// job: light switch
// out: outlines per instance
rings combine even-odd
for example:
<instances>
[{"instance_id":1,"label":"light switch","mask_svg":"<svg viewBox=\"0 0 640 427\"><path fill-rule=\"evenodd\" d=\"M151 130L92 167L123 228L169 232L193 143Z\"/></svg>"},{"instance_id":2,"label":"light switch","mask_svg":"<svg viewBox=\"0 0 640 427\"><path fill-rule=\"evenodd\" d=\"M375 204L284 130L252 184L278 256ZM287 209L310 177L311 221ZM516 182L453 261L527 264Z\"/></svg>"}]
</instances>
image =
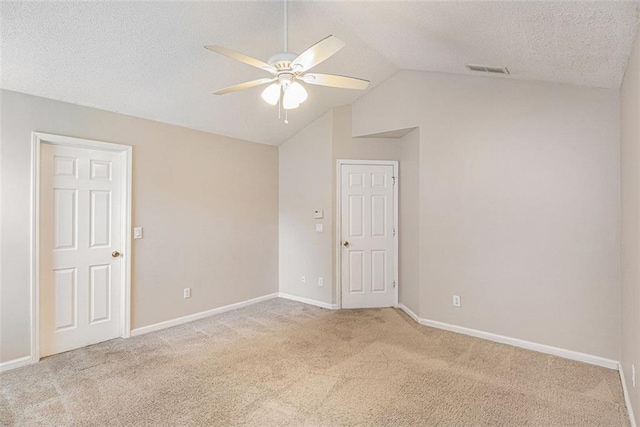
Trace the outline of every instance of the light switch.
<instances>
[{"instance_id":1,"label":"light switch","mask_svg":"<svg viewBox=\"0 0 640 427\"><path fill-rule=\"evenodd\" d=\"M141 239L143 236L143 232L142 227L134 227L134 239Z\"/></svg>"},{"instance_id":2,"label":"light switch","mask_svg":"<svg viewBox=\"0 0 640 427\"><path fill-rule=\"evenodd\" d=\"M323 209L319 209L314 211L314 219L323 219L324 213Z\"/></svg>"},{"instance_id":3,"label":"light switch","mask_svg":"<svg viewBox=\"0 0 640 427\"><path fill-rule=\"evenodd\" d=\"M323 232L323 224L316 224L315 227L316 232Z\"/></svg>"}]
</instances>

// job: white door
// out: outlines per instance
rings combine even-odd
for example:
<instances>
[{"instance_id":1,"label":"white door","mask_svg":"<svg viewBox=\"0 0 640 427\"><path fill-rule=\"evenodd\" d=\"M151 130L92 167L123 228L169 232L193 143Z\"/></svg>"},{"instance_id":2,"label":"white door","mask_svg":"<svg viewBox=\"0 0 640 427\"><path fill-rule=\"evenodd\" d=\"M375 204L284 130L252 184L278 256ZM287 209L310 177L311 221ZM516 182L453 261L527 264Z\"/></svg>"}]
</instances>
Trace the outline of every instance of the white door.
<instances>
[{"instance_id":1,"label":"white door","mask_svg":"<svg viewBox=\"0 0 640 427\"><path fill-rule=\"evenodd\" d=\"M395 306L397 293L395 278L395 247L394 216L395 212L394 189L395 182L393 165L371 165L341 164L341 172L341 270L342 308L386 307Z\"/></svg>"},{"instance_id":2,"label":"white door","mask_svg":"<svg viewBox=\"0 0 640 427\"><path fill-rule=\"evenodd\" d=\"M122 153L47 144L43 143L41 147L40 192L40 265L39 312L40 356L43 357L111 339L120 336L121 284L122 259L119 253L122 249L122 221L121 217L122 191L121 174L123 166Z\"/></svg>"}]
</instances>

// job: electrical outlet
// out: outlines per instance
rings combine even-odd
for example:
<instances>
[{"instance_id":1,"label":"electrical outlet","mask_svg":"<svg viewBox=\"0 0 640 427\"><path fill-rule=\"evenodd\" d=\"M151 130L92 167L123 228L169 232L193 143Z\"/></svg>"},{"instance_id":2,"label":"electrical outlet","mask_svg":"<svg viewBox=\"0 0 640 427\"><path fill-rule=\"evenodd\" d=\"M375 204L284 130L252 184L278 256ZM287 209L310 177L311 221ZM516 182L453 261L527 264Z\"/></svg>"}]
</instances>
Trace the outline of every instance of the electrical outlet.
<instances>
[{"instance_id":1,"label":"electrical outlet","mask_svg":"<svg viewBox=\"0 0 640 427\"><path fill-rule=\"evenodd\" d=\"M632 365L632 382L633 388L636 388L636 374L635 365Z\"/></svg>"},{"instance_id":2,"label":"electrical outlet","mask_svg":"<svg viewBox=\"0 0 640 427\"><path fill-rule=\"evenodd\" d=\"M321 287L323 286L323 279L324 278L320 277L318 279L318 286Z\"/></svg>"},{"instance_id":3,"label":"electrical outlet","mask_svg":"<svg viewBox=\"0 0 640 427\"><path fill-rule=\"evenodd\" d=\"M301 283L306 283L306 278L303 274L301 277Z\"/></svg>"},{"instance_id":4,"label":"electrical outlet","mask_svg":"<svg viewBox=\"0 0 640 427\"><path fill-rule=\"evenodd\" d=\"M453 295L453 306L456 307L461 307L461 297L458 295Z\"/></svg>"},{"instance_id":5,"label":"electrical outlet","mask_svg":"<svg viewBox=\"0 0 640 427\"><path fill-rule=\"evenodd\" d=\"M183 298L186 299L191 297L191 289L189 288L184 288L183 291Z\"/></svg>"}]
</instances>

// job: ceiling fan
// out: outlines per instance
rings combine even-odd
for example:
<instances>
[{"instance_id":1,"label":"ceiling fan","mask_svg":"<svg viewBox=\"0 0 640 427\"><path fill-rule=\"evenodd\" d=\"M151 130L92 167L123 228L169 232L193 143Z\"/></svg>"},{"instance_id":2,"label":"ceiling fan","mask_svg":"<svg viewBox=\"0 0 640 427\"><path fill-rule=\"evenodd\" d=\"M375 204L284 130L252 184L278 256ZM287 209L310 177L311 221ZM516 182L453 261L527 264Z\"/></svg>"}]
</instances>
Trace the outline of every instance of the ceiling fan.
<instances>
[{"instance_id":1,"label":"ceiling fan","mask_svg":"<svg viewBox=\"0 0 640 427\"><path fill-rule=\"evenodd\" d=\"M301 83L348 89L357 89L362 90L368 87L370 81L357 78L331 74L309 73L310 69L329 58L345 46L344 42L331 35L318 42L299 55L288 51L288 15L287 0L284 0L284 47L283 51L272 56L265 62L217 45L207 45L205 48L268 72L273 76L250 81L214 91L214 95L221 95L271 83L262 93L262 98L271 105L275 105L281 102L281 107L287 110L296 108L307 99L307 92Z\"/></svg>"}]
</instances>

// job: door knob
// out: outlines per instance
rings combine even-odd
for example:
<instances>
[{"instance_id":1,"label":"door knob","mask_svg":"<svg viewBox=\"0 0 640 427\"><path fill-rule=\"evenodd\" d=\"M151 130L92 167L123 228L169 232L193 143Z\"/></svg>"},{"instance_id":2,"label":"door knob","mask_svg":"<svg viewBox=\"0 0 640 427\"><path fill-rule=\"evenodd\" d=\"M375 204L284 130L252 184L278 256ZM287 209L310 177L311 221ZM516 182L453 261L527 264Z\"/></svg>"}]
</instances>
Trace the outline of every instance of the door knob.
<instances>
[{"instance_id":1,"label":"door knob","mask_svg":"<svg viewBox=\"0 0 640 427\"><path fill-rule=\"evenodd\" d=\"M112 257L115 258L119 257L120 255L121 254L117 251L115 251L112 253Z\"/></svg>"},{"instance_id":2,"label":"door knob","mask_svg":"<svg viewBox=\"0 0 640 427\"><path fill-rule=\"evenodd\" d=\"M348 247L349 246L349 242L347 241L343 241L342 244L344 247Z\"/></svg>"}]
</instances>

